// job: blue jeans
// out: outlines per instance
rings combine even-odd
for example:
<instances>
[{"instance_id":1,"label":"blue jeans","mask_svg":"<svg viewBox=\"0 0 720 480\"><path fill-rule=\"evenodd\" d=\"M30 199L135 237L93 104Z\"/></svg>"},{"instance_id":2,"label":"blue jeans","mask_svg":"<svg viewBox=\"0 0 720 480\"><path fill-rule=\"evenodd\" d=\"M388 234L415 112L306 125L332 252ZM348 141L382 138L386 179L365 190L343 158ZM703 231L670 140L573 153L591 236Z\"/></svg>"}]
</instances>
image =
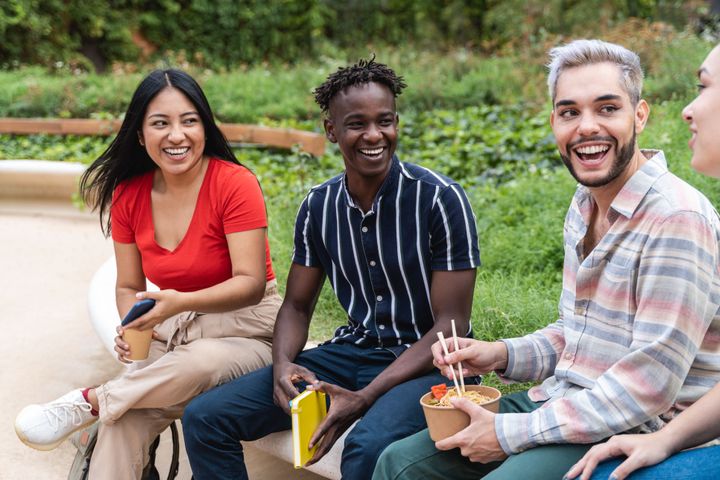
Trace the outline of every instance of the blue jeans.
<instances>
[{"instance_id":1,"label":"blue jeans","mask_svg":"<svg viewBox=\"0 0 720 480\"><path fill-rule=\"evenodd\" d=\"M627 476L628 480L653 480L662 479L685 480L715 480L720 478L720 445L711 447L701 448L680 452L670 457L664 461L656 465L640 469ZM625 458L621 457L601 463L592 475L591 480L607 480L609 476Z\"/></svg>"},{"instance_id":2,"label":"blue jeans","mask_svg":"<svg viewBox=\"0 0 720 480\"><path fill-rule=\"evenodd\" d=\"M182 421L186 449L195 479L248 479L240 440L255 440L271 433L291 429L291 418L273 402L273 382L272 367L266 367L219 386L195 398L186 408ZM399 439L415 433L427 426L418 399L433 385L447 381L436 370L429 374L398 385L387 392L377 400L346 438L341 463L342 477L346 480L369 478L377 459L386 446ZM363 388L397 358L390 350L357 347L347 344L327 344L300 353L294 362L309 369L321 380L354 391Z\"/></svg>"}]
</instances>

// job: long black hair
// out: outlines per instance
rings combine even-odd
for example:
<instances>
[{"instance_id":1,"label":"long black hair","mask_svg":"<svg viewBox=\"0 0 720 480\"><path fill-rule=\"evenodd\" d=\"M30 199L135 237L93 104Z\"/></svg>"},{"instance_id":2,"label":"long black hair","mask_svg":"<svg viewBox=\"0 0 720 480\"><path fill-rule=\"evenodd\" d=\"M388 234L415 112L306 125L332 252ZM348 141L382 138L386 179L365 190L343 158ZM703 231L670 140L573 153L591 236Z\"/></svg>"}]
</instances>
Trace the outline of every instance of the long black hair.
<instances>
[{"instance_id":1,"label":"long black hair","mask_svg":"<svg viewBox=\"0 0 720 480\"><path fill-rule=\"evenodd\" d=\"M155 169L157 166L140 143L138 134L142 128L142 124L148 105L157 94L166 88L175 88L181 91L196 108L203 124L206 137L204 151L205 155L240 164L223 134L215 123L211 108L200 86L189 74L177 69L153 70L138 86L133 95L119 131L109 146L88 168L81 177L80 191L85 203L91 207L93 211L99 210L101 226L105 235L109 237L111 230L110 208L114 189L123 181Z\"/></svg>"}]
</instances>

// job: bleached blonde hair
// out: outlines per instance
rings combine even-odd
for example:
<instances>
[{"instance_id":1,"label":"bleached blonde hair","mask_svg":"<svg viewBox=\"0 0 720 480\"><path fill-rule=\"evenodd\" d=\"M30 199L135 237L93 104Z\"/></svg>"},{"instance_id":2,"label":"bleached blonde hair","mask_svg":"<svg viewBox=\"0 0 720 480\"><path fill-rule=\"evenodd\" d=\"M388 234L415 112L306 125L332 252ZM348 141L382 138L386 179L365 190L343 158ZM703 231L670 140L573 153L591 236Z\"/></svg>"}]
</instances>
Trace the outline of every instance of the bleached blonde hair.
<instances>
[{"instance_id":1,"label":"bleached blonde hair","mask_svg":"<svg viewBox=\"0 0 720 480\"><path fill-rule=\"evenodd\" d=\"M551 49L549 53L548 74L548 86L551 99L554 105L556 95L557 83L560 76L566 69L599 63L609 62L617 65L621 72L621 82L629 96L634 107L640 101L643 81L643 73L638 55L622 46L596 39L580 39L567 44Z\"/></svg>"}]
</instances>

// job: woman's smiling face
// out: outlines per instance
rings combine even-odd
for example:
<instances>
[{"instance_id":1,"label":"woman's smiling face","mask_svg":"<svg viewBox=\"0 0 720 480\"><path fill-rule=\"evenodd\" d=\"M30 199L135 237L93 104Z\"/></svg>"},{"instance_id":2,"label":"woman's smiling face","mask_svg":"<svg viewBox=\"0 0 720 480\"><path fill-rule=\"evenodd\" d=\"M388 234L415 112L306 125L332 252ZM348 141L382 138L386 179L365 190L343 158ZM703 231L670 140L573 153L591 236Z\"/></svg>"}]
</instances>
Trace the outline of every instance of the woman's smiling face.
<instances>
[{"instance_id":1,"label":"woman's smiling face","mask_svg":"<svg viewBox=\"0 0 720 480\"><path fill-rule=\"evenodd\" d=\"M698 70L699 92L696 98L684 108L682 113L684 120L688 123L692 136L688 143L693 152L691 166L699 172L713 177L720 178L720 44L712 50Z\"/></svg>"},{"instance_id":2,"label":"woman's smiling face","mask_svg":"<svg viewBox=\"0 0 720 480\"><path fill-rule=\"evenodd\" d=\"M140 139L150 157L158 166L164 174L181 175L198 166L202 159L205 146L205 130L200 116L196 108L184 93L174 87L167 87L158 93L156 97L149 103L144 117Z\"/></svg>"}]
</instances>

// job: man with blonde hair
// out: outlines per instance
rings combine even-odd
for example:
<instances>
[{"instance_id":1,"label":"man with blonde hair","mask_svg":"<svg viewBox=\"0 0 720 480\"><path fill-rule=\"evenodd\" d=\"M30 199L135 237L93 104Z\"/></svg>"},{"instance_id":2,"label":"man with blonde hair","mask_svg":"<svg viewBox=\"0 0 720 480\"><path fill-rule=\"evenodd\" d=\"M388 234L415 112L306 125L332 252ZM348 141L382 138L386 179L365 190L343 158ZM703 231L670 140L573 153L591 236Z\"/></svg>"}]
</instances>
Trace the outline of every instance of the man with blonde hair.
<instances>
[{"instance_id":1,"label":"man with blonde hair","mask_svg":"<svg viewBox=\"0 0 720 480\"><path fill-rule=\"evenodd\" d=\"M638 55L620 46L596 40L579 40L551 50L548 83L553 104L550 121L563 162L579 184L565 219L563 285L557 322L523 337L490 342L462 338L459 350L445 356L437 344L432 347L435 364L448 376L450 365L461 361L467 375L495 371L507 380L543 382L533 388L501 398L499 414L493 414L465 399L454 400L454 406L470 415L470 426L449 438L433 443L426 430L390 445L382 454L375 469L374 479L452 478L457 479L558 479L594 444L618 432L650 432L658 429L711 388L720 379L719 312L720 301L720 220L705 196L669 172L662 151L639 149L636 140L648 120L649 106L641 99L642 75Z\"/></svg>"}]
</instances>

